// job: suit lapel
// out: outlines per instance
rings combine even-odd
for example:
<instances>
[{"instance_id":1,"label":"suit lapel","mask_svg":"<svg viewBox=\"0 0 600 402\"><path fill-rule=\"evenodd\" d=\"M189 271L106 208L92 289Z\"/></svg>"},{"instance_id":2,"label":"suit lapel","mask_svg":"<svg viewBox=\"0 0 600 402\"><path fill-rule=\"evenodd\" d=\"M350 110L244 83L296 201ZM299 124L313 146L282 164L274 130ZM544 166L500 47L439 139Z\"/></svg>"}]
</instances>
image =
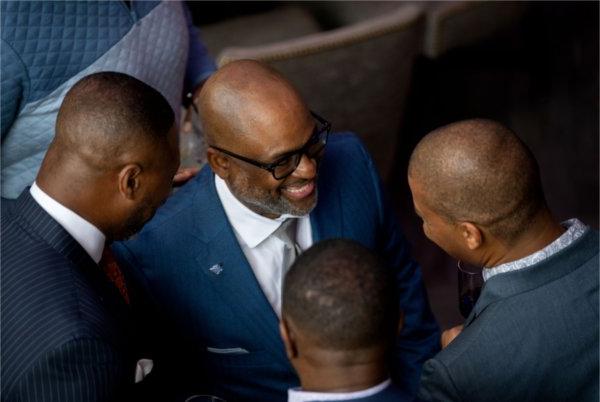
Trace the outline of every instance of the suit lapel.
<instances>
[{"instance_id":1,"label":"suit lapel","mask_svg":"<svg viewBox=\"0 0 600 402\"><path fill-rule=\"evenodd\" d=\"M317 204L310 215L311 227L313 238L313 243L330 238L339 238L343 236L343 206L341 201L340 186L331 183L326 174L327 170L326 166L322 166L319 171L324 173L318 178L318 199Z\"/></svg>"},{"instance_id":2,"label":"suit lapel","mask_svg":"<svg viewBox=\"0 0 600 402\"><path fill-rule=\"evenodd\" d=\"M573 268L581 265L597 252L597 237L592 230L588 229L581 237L565 249L534 265L515 271L499 274L486 281L482 290L481 295L472 312L466 321L465 326L470 324L490 305L498 301L536 288L569 274ZM571 252L575 247L581 252L575 253Z\"/></svg>"},{"instance_id":3,"label":"suit lapel","mask_svg":"<svg viewBox=\"0 0 600 402\"><path fill-rule=\"evenodd\" d=\"M196 261L203 274L209 278L209 282L221 299L223 304L231 308L244 326L254 334L254 338L264 340L264 345L275 353L285 355L284 347L279 335L277 316L262 290L237 240L217 194L213 175L210 171L205 180L201 180L200 186L205 186L205 191L198 192L198 197L193 201L197 205L203 205L210 206L210 211L205 211L204 215L210 217L211 225L200 233L202 244L197 248L203 251L197 255Z\"/></svg>"},{"instance_id":4,"label":"suit lapel","mask_svg":"<svg viewBox=\"0 0 600 402\"><path fill-rule=\"evenodd\" d=\"M72 263L87 279L92 288L99 294L98 302L104 305L114 318L122 322L127 322L128 311L127 307L115 286L112 285L98 266L76 240L37 203L26 188L19 197L13 210L19 217L19 221L28 226L29 233L34 233L58 253L62 255Z\"/></svg>"}]
</instances>

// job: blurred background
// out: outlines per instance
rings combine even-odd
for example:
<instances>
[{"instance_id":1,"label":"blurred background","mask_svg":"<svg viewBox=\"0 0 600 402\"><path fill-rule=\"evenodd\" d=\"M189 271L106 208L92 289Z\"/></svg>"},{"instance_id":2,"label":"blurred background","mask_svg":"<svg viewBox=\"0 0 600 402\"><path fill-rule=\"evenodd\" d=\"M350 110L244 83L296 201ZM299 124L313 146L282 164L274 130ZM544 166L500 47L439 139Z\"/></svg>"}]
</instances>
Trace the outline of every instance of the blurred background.
<instances>
[{"instance_id":1,"label":"blurred background","mask_svg":"<svg viewBox=\"0 0 600 402\"><path fill-rule=\"evenodd\" d=\"M424 237L414 211L406 180L407 161L415 144L432 129L464 118L481 117L498 120L514 130L532 150L539 162L546 196L551 209L560 220L576 217L598 229L599 73L599 2L414 2L345 1L327 2L189 2L195 23L200 29L203 40L219 65L238 59L256 59L271 63L295 84L313 109L332 122L335 130L352 130L362 137L376 162L416 259L421 264L432 308L441 326L445 328L462 322L458 307L456 263Z\"/></svg>"}]
</instances>

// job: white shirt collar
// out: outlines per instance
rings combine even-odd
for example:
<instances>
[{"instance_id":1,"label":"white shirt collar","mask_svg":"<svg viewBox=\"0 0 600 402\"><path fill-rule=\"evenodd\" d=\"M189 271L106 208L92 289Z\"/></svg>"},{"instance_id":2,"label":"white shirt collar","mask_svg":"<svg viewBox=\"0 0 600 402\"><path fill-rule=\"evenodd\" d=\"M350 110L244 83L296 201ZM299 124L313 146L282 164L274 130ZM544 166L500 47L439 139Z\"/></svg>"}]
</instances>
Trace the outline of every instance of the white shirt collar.
<instances>
[{"instance_id":1,"label":"white shirt collar","mask_svg":"<svg viewBox=\"0 0 600 402\"><path fill-rule=\"evenodd\" d=\"M290 215L282 215L275 219L271 219L258 214L250 209L241 202L232 194L224 180L215 174L215 182L217 193L230 223L240 238L245 242L248 247L253 248L260 244L266 239L288 218L298 218Z\"/></svg>"},{"instance_id":2,"label":"white shirt collar","mask_svg":"<svg viewBox=\"0 0 600 402\"><path fill-rule=\"evenodd\" d=\"M336 401L349 400L368 397L376 394L382 391L390 385L391 381L392 380L388 379L383 382L373 387L364 390L346 393L332 393L312 392L302 391L301 388L288 389L288 402L298 402L321 401Z\"/></svg>"},{"instance_id":3,"label":"white shirt collar","mask_svg":"<svg viewBox=\"0 0 600 402\"><path fill-rule=\"evenodd\" d=\"M84 249L97 264L100 261L105 243L105 235L95 226L71 210L67 208L52 198L37 186L38 185L34 182L30 189L30 193L34 200L74 238Z\"/></svg>"}]
</instances>

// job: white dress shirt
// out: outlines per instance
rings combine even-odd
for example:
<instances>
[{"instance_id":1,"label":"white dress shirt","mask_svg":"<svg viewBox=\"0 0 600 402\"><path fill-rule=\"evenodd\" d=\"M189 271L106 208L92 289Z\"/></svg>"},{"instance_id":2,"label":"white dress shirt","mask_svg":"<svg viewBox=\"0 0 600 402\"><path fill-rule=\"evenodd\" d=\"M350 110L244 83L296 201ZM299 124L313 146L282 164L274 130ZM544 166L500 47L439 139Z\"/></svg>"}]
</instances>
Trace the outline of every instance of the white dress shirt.
<instances>
[{"instance_id":1,"label":"white dress shirt","mask_svg":"<svg viewBox=\"0 0 600 402\"><path fill-rule=\"evenodd\" d=\"M67 208L52 198L37 186L38 185L34 182L30 189L30 193L34 200L77 241L96 263L100 261L106 240L105 236L98 228L71 210Z\"/></svg>"},{"instance_id":2,"label":"white dress shirt","mask_svg":"<svg viewBox=\"0 0 600 402\"><path fill-rule=\"evenodd\" d=\"M298 222L296 230L296 242L301 250L305 250L313 244L309 215L294 217L290 215L282 215L275 219L270 219L254 212L244 205L232 194L227 185L221 178L215 175L215 182L217 193L243 252L249 263L260 286L279 318L281 310L281 289L283 270L283 250L284 242L272 235L287 218L297 218Z\"/></svg>"},{"instance_id":3,"label":"white dress shirt","mask_svg":"<svg viewBox=\"0 0 600 402\"><path fill-rule=\"evenodd\" d=\"M300 388L288 389L288 402L298 402L321 401L343 401L369 397L381 392L391 384L391 380L387 378L387 380L373 387L364 390L345 393L334 393L312 392L304 391Z\"/></svg>"}]
</instances>

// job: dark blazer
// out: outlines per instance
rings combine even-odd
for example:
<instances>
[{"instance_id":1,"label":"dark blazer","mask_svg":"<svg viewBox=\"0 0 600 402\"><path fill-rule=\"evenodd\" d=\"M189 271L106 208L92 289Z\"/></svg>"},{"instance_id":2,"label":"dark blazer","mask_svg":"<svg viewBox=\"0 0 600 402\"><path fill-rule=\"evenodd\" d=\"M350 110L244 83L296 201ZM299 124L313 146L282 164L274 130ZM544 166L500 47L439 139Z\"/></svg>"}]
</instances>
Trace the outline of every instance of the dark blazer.
<instances>
[{"instance_id":1,"label":"dark blazer","mask_svg":"<svg viewBox=\"0 0 600 402\"><path fill-rule=\"evenodd\" d=\"M348 401L355 402L410 402L415 400L414 398L409 396L408 394L392 383L387 387L383 390L378 393L368 397L360 398L349 399ZM313 402L326 402L324 401L314 400Z\"/></svg>"},{"instance_id":2,"label":"dark blazer","mask_svg":"<svg viewBox=\"0 0 600 402\"><path fill-rule=\"evenodd\" d=\"M488 280L461 334L445 349L425 364L419 398L432 401L598 401L599 390L598 341L599 315L598 296L599 269L598 250L598 232L589 229L582 237L565 249L537 264L522 270L497 275Z\"/></svg>"},{"instance_id":3,"label":"dark blazer","mask_svg":"<svg viewBox=\"0 0 600 402\"><path fill-rule=\"evenodd\" d=\"M26 189L9 208L4 208L1 223L1 401L43 401L72 402L115 400L118 395L131 399L123 393L134 380L136 359L131 354L129 343L127 309L118 292L84 250L58 223L39 206Z\"/></svg>"},{"instance_id":4,"label":"dark blazer","mask_svg":"<svg viewBox=\"0 0 600 402\"><path fill-rule=\"evenodd\" d=\"M123 264L133 266L152 301L170 321L168 328L181 339L176 342L161 341L170 348L182 346L184 359L176 360L179 365L192 362L200 367L186 369L197 385L204 380L212 386L205 391L232 400L285 401L288 388L299 385L298 379L287 359L278 329L278 318L262 291L239 245L216 192L213 172L207 166L190 182L172 196L140 234L130 241L115 245L114 249ZM310 215L314 243L327 238L352 238L376 251L384 257L395 274L400 296L400 304L405 312L405 326L400 336L393 360L393 376L406 391L415 393L422 364L439 349L439 331L430 310L418 265L410 259L407 245L384 195L373 163L356 136L348 134L332 134L319 170L318 187L318 204ZM174 356L178 352L171 350L166 355Z\"/></svg>"}]
</instances>

